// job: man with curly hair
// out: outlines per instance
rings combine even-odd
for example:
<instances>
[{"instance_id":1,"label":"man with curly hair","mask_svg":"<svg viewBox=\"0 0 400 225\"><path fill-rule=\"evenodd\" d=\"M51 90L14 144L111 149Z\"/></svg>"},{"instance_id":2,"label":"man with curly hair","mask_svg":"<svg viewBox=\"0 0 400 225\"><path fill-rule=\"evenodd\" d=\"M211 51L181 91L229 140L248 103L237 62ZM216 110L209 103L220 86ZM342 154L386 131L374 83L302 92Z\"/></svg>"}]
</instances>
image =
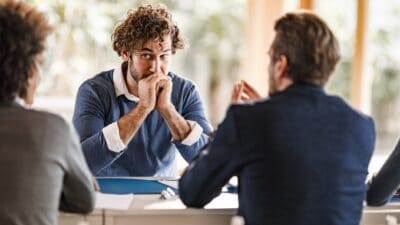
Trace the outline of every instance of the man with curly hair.
<instances>
[{"instance_id":1,"label":"man with curly hair","mask_svg":"<svg viewBox=\"0 0 400 225\"><path fill-rule=\"evenodd\" d=\"M22 1L6 0L0 2L0 141L0 176L2 180L0 184L0 224L53 225L57 224L58 209L69 212L82 213L89 213L94 207L94 190L91 179L91 175L81 150L76 132L65 120L58 116L48 113L25 108L24 105L32 104L34 94L40 80L41 72L41 55L45 48L45 40L51 29L44 15Z\"/></svg>"},{"instance_id":2,"label":"man with curly hair","mask_svg":"<svg viewBox=\"0 0 400 225\"><path fill-rule=\"evenodd\" d=\"M190 81L170 71L172 56L178 49L184 49L184 42L179 29L166 7L162 5L142 5L135 9L128 11L127 18L116 27L112 35L113 48L123 60L122 64L118 68L103 72L86 81L80 86L76 101L73 122L80 135L84 154L91 170L97 176L145 176L172 177L176 176L175 154L177 149L186 161L190 162L197 153L209 140L209 135L211 128L205 116L203 105L195 85Z\"/></svg>"}]
</instances>

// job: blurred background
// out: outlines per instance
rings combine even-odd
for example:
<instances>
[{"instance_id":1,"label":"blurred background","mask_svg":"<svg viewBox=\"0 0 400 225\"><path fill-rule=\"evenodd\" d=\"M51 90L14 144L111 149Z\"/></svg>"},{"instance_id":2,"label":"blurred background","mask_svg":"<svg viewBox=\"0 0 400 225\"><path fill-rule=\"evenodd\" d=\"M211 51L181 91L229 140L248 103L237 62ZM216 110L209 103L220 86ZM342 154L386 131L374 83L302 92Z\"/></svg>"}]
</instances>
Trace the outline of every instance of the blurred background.
<instances>
[{"instance_id":1,"label":"blurred background","mask_svg":"<svg viewBox=\"0 0 400 225\"><path fill-rule=\"evenodd\" d=\"M48 14L49 21L55 26L55 31L49 39L44 68L44 76L33 107L55 112L71 121L77 89L83 81L104 70L108 70L119 66L121 61L111 47L111 33L117 22L125 17L127 10L135 7L142 3L163 3L171 9L173 16L182 30L189 44L189 48L177 52L173 58L172 67L173 71L194 81L198 86L207 110L207 116L215 128L222 119L229 104L232 85L235 80L244 79L256 87L259 92L266 94L268 85L267 70L268 61L266 53L273 35L273 22L285 12L301 9L311 10L321 16L328 24L339 39L342 58L327 86L328 93L341 96L350 104L374 118L377 134L376 150L370 168L370 172L376 172L396 143L400 134L400 54L397 50L400 46L400 0L371 1L365 0L338 0L334 1L318 0L215 0L211 1L197 0L161 0L157 1L121 0L68 0L27 0Z\"/></svg>"}]
</instances>

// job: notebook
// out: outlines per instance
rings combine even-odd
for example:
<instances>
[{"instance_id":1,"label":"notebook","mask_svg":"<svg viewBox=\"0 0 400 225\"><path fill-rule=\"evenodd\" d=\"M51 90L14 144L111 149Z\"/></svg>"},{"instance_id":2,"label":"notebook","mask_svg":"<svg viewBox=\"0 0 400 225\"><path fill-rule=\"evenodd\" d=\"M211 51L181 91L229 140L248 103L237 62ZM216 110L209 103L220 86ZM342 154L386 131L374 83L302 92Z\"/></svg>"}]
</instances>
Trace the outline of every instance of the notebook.
<instances>
[{"instance_id":1,"label":"notebook","mask_svg":"<svg viewBox=\"0 0 400 225\"><path fill-rule=\"evenodd\" d=\"M100 192L104 193L115 194L126 194L130 193L139 194L160 194L164 190L169 188L177 192L178 180L174 178L145 177L96 177L100 188Z\"/></svg>"}]
</instances>

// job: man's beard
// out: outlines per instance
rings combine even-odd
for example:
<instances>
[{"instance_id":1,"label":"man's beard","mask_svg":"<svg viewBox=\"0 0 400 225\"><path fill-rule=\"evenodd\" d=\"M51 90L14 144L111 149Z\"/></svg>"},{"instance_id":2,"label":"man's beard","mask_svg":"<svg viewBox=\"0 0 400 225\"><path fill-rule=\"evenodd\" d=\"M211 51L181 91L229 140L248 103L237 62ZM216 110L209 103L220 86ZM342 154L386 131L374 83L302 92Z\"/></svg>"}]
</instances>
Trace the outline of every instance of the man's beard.
<instances>
[{"instance_id":1,"label":"man's beard","mask_svg":"<svg viewBox=\"0 0 400 225\"><path fill-rule=\"evenodd\" d=\"M271 95L275 93L276 92L276 88L274 83L270 83L269 88L269 95Z\"/></svg>"},{"instance_id":2,"label":"man's beard","mask_svg":"<svg viewBox=\"0 0 400 225\"><path fill-rule=\"evenodd\" d=\"M275 93L277 88L276 87L276 83L274 77L275 77L274 75L274 71L273 73L272 69L269 68L268 72L269 80L269 88L268 92L270 96L271 95Z\"/></svg>"},{"instance_id":3,"label":"man's beard","mask_svg":"<svg viewBox=\"0 0 400 225\"><path fill-rule=\"evenodd\" d=\"M149 72L144 74L141 76L139 74L136 69L135 69L133 65L131 65L129 69L129 74L133 80L137 83L141 80L146 78L154 74L153 72Z\"/></svg>"}]
</instances>

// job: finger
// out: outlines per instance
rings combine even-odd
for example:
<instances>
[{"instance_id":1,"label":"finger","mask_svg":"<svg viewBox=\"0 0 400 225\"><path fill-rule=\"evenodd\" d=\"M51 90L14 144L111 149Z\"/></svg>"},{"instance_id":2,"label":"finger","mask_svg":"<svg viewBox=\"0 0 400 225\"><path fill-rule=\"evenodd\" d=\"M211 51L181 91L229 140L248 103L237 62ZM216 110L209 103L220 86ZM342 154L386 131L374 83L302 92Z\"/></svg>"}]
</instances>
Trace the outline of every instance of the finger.
<instances>
[{"instance_id":1,"label":"finger","mask_svg":"<svg viewBox=\"0 0 400 225\"><path fill-rule=\"evenodd\" d=\"M258 97L257 93L254 93L253 91L246 88L244 88L243 91L245 94L252 98L257 98Z\"/></svg>"},{"instance_id":2,"label":"finger","mask_svg":"<svg viewBox=\"0 0 400 225\"><path fill-rule=\"evenodd\" d=\"M237 102L239 100L240 92L240 84L238 82L234 82L236 83L234 84L232 93L231 98L231 102Z\"/></svg>"},{"instance_id":3,"label":"finger","mask_svg":"<svg viewBox=\"0 0 400 225\"><path fill-rule=\"evenodd\" d=\"M164 78L160 78L160 80L158 82L159 86L164 88L168 88L171 84L171 82L168 78L162 77Z\"/></svg>"},{"instance_id":4,"label":"finger","mask_svg":"<svg viewBox=\"0 0 400 225\"><path fill-rule=\"evenodd\" d=\"M163 76L161 77L159 77L158 84L159 82L160 86L168 86L171 81L170 81L169 77Z\"/></svg>"},{"instance_id":5,"label":"finger","mask_svg":"<svg viewBox=\"0 0 400 225\"><path fill-rule=\"evenodd\" d=\"M233 99L232 98L232 103L240 103L241 101L241 97L243 94L243 85L241 81L237 81L239 82L236 82L235 87L236 88L235 91L235 95Z\"/></svg>"},{"instance_id":6,"label":"finger","mask_svg":"<svg viewBox=\"0 0 400 225\"><path fill-rule=\"evenodd\" d=\"M238 93L239 91L239 96L242 95L244 87L243 82L240 82L239 84L239 88Z\"/></svg>"},{"instance_id":7,"label":"finger","mask_svg":"<svg viewBox=\"0 0 400 225\"><path fill-rule=\"evenodd\" d=\"M158 79L156 75L154 74L151 75L139 81L139 83L143 83L141 84L147 87L155 87L155 86L154 82Z\"/></svg>"},{"instance_id":8,"label":"finger","mask_svg":"<svg viewBox=\"0 0 400 225\"><path fill-rule=\"evenodd\" d=\"M153 85L154 87L158 84L156 83L159 83L161 79L161 77L160 77L155 74L154 75L153 74L149 80L149 83Z\"/></svg>"},{"instance_id":9,"label":"finger","mask_svg":"<svg viewBox=\"0 0 400 225\"><path fill-rule=\"evenodd\" d=\"M250 85L250 84L243 80L242 82L243 82L244 89L243 89L246 94L249 95L250 98L256 99L260 99L261 97L261 95L257 92L255 88Z\"/></svg>"},{"instance_id":10,"label":"finger","mask_svg":"<svg viewBox=\"0 0 400 225\"><path fill-rule=\"evenodd\" d=\"M251 100L248 96L242 95L240 99L242 101L247 101Z\"/></svg>"},{"instance_id":11,"label":"finger","mask_svg":"<svg viewBox=\"0 0 400 225\"><path fill-rule=\"evenodd\" d=\"M246 99L244 100L249 100L250 99L249 95L245 94L247 93L242 92L241 96L240 94L240 99L242 100Z\"/></svg>"},{"instance_id":12,"label":"finger","mask_svg":"<svg viewBox=\"0 0 400 225\"><path fill-rule=\"evenodd\" d=\"M157 75L153 73L149 75L145 78L142 80L151 80L155 78L156 76L157 78Z\"/></svg>"},{"instance_id":13,"label":"finger","mask_svg":"<svg viewBox=\"0 0 400 225\"><path fill-rule=\"evenodd\" d=\"M258 93L256 89L247 82L243 80L243 82L242 80L244 86L248 91L249 89L249 92L253 93L253 94L261 97L259 93Z\"/></svg>"},{"instance_id":14,"label":"finger","mask_svg":"<svg viewBox=\"0 0 400 225\"><path fill-rule=\"evenodd\" d=\"M161 87L161 86L160 82L158 82L155 84L155 88L157 92L158 93Z\"/></svg>"},{"instance_id":15,"label":"finger","mask_svg":"<svg viewBox=\"0 0 400 225\"><path fill-rule=\"evenodd\" d=\"M159 77L163 79L167 79L167 81L170 77L168 75L160 74Z\"/></svg>"}]
</instances>

